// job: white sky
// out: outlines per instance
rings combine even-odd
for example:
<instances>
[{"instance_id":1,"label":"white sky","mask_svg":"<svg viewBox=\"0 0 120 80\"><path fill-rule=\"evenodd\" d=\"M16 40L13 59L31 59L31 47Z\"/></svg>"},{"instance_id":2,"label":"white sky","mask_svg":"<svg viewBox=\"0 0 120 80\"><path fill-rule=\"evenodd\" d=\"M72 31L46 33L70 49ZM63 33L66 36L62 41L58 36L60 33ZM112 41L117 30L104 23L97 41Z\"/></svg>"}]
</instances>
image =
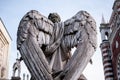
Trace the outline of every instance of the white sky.
<instances>
[{"instance_id":1,"label":"white sky","mask_svg":"<svg viewBox=\"0 0 120 80\"><path fill-rule=\"evenodd\" d=\"M97 25L98 35L98 48L96 52L92 58L93 62L93 64L88 64L88 65L85 70L84 73L88 80L104 80L103 66L102 63L101 53L99 47L100 41L99 26L101 21L102 15L103 14L105 18L106 22L107 20L108 22L112 12L112 8L114 0L47 0L49 1L45 0L0 0L0 16L4 23L6 27L12 38L12 42L10 54L9 61L9 78L11 78L12 72L12 66L15 61L15 60L17 56L17 52L18 52L16 48L16 44L17 30L19 23L21 19L28 11L33 10L31 9L37 10L42 14L46 16L48 16L49 13L53 12L57 12L61 17L62 21L64 21L69 18L70 18L74 15L79 11L81 10L85 10L91 14L96 21ZM22 61L22 72L21 77L23 74L24 73L28 73L28 72L25 67L25 66Z\"/></svg>"}]
</instances>

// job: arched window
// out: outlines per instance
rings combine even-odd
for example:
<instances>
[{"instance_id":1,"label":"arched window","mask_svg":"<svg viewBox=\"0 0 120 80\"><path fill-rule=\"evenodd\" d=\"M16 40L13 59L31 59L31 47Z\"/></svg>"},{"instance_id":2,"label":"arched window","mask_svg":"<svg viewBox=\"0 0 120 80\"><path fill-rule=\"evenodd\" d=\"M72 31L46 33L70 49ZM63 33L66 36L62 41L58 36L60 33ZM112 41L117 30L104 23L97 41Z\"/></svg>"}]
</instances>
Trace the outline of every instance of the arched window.
<instances>
[{"instance_id":1,"label":"arched window","mask_svg":"<svg viewBox=\"0 0 120 80\"><path fill-rule=\"evenodd\" d=\"M107 32L105 32L105 39L108 40L109 33Z\"/></svg>"}]
</instances>

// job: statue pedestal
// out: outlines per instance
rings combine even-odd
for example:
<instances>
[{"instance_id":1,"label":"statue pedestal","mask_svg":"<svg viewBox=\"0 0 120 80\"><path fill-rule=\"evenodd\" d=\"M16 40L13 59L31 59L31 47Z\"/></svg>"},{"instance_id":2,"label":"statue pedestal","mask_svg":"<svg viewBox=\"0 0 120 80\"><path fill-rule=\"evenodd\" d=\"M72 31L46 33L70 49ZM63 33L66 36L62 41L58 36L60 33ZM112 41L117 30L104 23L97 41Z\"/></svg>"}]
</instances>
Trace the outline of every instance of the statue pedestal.
<instances>
[{"instance_id":1,"label":"statue pedestal","mask_svg":"<svg viewBox=\"0 0 120 80\"><path fill-rule=\"evenodd\" d=\"M19 77L12 77L12 79L10 80L21 80L21 78Z\"/></svg>"}]
</instances>

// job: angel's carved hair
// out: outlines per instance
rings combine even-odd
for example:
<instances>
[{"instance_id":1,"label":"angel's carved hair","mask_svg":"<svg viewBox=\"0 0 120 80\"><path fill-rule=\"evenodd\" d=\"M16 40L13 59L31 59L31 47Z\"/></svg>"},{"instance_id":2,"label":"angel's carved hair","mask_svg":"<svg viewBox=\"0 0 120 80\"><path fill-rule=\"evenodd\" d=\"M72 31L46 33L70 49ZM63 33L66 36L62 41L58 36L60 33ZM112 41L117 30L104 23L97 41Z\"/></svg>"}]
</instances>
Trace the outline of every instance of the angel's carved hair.
<instances>
[{"instance_id":1,"label":"angel's carved hair","mask_svg":"<svg viewBox=\"0 0 120 80\"><path fill-rule=\"evenodd\" d=\"M48 19L50 19L53 23L60 22L61 21L60 16L56 13L50 13L48 17Z\"/></svg>"}]
</instances>

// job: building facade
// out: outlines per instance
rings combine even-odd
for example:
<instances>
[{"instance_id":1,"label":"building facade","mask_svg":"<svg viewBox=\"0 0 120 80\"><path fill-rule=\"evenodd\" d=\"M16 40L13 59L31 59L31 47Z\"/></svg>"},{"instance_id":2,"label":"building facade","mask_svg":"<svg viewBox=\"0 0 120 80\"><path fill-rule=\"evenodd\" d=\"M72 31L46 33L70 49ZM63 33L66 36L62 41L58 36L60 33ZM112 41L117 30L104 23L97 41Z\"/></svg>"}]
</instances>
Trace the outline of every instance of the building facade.
<instances>
[{"instance_id":1,"label":"building facade","mask_svg":"<svg viewBox=\"0 0 120 80\"><path fill-rule=\"evenodd\" d=\"M0 79L7 79L8 77L8 65L9 67L8 63L9 51L11 43L11 38L4 25L1 19L0 20Z\"/></svg>"},{"instance_id":2,"label":"building facade","mask_svg":"<svg viewBox=\"0 0 120 80\"><path fill-rule=\"evenodd\" d=\"M103 19L101 24L100 26L100 30L102 42L100 46L103 60L103 64L104 70L105 80L120 80L120 0L115 0L113 7L113 11L111 16L110 19L109 23L107 23L103 22Z\"/></svg>"}]
</instances>

